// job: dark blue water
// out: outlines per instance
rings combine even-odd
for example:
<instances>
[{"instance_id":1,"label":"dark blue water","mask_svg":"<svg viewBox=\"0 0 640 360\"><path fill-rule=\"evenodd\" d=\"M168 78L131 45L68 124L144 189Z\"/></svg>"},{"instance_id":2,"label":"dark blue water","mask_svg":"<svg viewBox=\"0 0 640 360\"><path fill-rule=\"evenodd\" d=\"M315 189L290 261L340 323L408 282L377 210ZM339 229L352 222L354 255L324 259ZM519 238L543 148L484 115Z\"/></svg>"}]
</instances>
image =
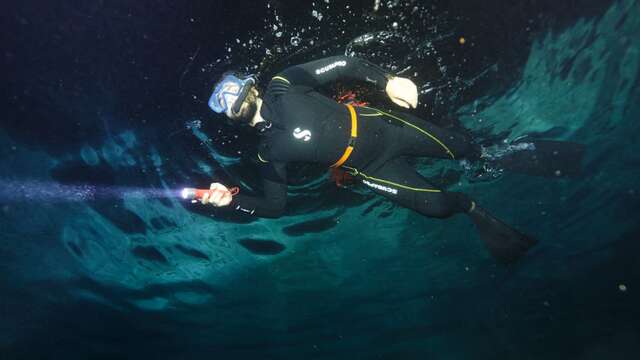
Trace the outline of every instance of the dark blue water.
<instances>
[{"instance_id":1,"label":"dark blue water","mask_svg":"<svg viewBox=\"0 0 640 360\"><path fill-rule=\"evenodd\" d=\"M640 232L640 156L635 149L640 136L640 15L640 3L634 0L489 2L481 4L385 1L373 12L374 1L258 2L215 2L109 1L50 3L28 0L6 6L1 16L5 81L0 152L0 359L121 358L202 359L206 358L325 359L498 359L629 359L640 351L640 272L637 268ZM249 130L232 128L205 107L213 80L230 67L260 73L264 78L288 65L346 52L366 58L390 70L413 78L423 93L416 114L444 126L463 126L484 139L512 140L524 135L581 143L587 147L580 176L541 177L506 172L492 180L479 181L458 163L418 161L421 173L445 187L469 193L497 215L540 240L539 245L517 266L499 266L483 247L467 218L429 219L382 200L364 189L338 189L326 179L326 170L309 164L293 165L288 215L278 220L254 219L184 202L170 195L184 186L205 186L214 180L259 189L253 157L256 137ZM355 85L345 83L323 90L334 94ZM353 40L367 33L375 39L362 44Z\"/></svg>"}]
</instances>

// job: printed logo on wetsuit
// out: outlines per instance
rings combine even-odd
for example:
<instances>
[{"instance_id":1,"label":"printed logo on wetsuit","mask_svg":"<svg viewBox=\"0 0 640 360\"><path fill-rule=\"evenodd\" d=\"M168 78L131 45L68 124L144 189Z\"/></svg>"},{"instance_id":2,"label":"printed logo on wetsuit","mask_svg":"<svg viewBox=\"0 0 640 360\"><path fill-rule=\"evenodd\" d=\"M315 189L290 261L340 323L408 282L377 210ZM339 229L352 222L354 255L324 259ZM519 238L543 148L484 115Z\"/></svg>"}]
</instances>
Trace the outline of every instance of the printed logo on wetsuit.
<instances>
[{"instance_id":1,"label":"printed logo on wetsuit","mask_svg":"<svg viewBox=\"0 0 640 360\"><path fill-rule=\"evenodd\" d=\"M364 181L362 182L370 187L383 191L396 195L397 195L398 191L399 190L395 189L385 186L373 183L366 180L362 180Z\"/></svg>"},{"instance_id":2,"label":"printed logo on wetsuit","mask_svg":"<svg viewBox=\"0 0 640 360\"><path fill-rule=\"evenodd\" d=\"M301 130L299 127L295 129L294 128L293 135L296 139L301 139L306 142L310 140L311 138L311 132L308 130Z\"/></svg>"},{"instance_id":3,"label":"printed logo on wetsuit","mask_svg":"<svg viewBox=\"0 0 640 360\"><path fill-rule=\"evenodd\" d=\"M320 75L329 71L337 67L345 67L347 64L347 62L343 60L341 61L337 61L333 63L323 67L315 70L315 75Z\"/></svg>"}]
</instances>

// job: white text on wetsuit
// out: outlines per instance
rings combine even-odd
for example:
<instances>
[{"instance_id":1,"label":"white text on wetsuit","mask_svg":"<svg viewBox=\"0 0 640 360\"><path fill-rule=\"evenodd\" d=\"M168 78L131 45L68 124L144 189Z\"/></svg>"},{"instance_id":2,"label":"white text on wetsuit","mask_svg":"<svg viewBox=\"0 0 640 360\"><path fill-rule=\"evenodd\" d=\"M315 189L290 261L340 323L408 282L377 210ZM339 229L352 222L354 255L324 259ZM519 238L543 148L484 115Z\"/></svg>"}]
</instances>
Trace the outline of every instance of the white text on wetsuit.
<instances>
[{"instance_id":1,"label":"white text on wetsuit","mask_svg":"<svg viewBox=\"0 0 640 360\"><path fill-rule=\"evenodd\" d=\"M325 66L321 68L315 70L316 75L319 75L329 71L339 66L341 67L345 67L347 64L347 62L343 60L341 61L337 61L331 64Z\"/></svg>"},{"instance_id":2,"label":"white text on wetsuit","mask_svg":"<svg viewBox=\"0 0 640 360\"><path fill-rule=\"evenodd\" d=\"M397 195L398 191L399 190L395 189L385 186L373 183L366 180L363 180L363 183L373 188L383 191L388 192L392 194Z\"/></svg>"}]
</instances>

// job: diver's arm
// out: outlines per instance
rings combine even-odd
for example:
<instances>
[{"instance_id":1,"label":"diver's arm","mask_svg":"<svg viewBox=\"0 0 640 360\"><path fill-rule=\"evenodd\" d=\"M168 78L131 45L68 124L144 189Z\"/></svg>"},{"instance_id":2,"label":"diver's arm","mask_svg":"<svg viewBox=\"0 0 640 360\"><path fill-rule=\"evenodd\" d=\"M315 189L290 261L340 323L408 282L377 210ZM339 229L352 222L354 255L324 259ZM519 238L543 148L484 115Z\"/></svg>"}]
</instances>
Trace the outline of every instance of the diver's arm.
<instances>
[{"instance_id":1,"label":"diver's arm","mask_svg":"<svg viewBox=\"0 0 640 360\"><path fill-rule=\"evenodd\" d=\"M373 84L381 90L385 89L388 81L393 75L366 60L354 57L344 56L333 56L289 67L274 77L273 80L279 80L282 82L287 82L291 85L302 85L314 88L343 79L350 79L363 81Z\"/></svg>"},{"instance_id":2,"label":"diver's arm","mask_svg":"<svg viewBox=\"0 0 640 360\"><path fill-rule=\"evenodd\" d=\"M263 189L264 193L263 197L249 196L240 194L234 195L229 207L242 212L259 217L272 218L277 218L283 215L285 209L287 193L286 176L286 163L267 163L262 165L260 172L263 179Z\"/></svg>"},{"instance_id":3,"label":"diver's arm","mask_svg":"<svg viewBox=\"0 0 640 360\"><path fill-rule=\"evenodd\" d=\"M391 101L404 108L416 108L418 103L418 94L417 87L410 79L394 76L381 68L363 59L345 56L334 56L287 68L273 78L269 85L267 93L277 96L284 93L293 85L302 85L314 88L342 79L352 79L372 83L378 88L385 91Z\"/></svg>"}]
</instances>

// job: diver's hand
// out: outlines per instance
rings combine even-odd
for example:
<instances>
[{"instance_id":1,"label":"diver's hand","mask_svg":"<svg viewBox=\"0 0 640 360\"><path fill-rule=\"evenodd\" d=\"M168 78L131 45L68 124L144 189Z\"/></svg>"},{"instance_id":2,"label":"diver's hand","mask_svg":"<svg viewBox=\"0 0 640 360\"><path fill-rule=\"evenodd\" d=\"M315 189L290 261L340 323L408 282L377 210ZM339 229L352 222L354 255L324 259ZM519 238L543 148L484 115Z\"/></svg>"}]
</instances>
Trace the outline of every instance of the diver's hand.
<instances>
[{"instance_id":1,"label":"diver's hand","mask_svg":"<svg viewBox=\"0 0 640 360\"><path fill-rule=\"evenodd\" d=\"M387 81L386 93L395 104L408 109L411 108L416 108L418 103L418 94L417 87L409 78L393 77Z\"/></svg>"},{"instance_id":2,"label":"diver's hand","mask_svg":"<svg viewBox=\"0 0 640 360\"><path fill-rule=\"evenodd\" d=\"M210 191L203 196L201 200L202 204L206 204L210 203L216 207L221 207L226 206L230 204L232 200L232 194L230 190L222 184L218 183L212 183L210 187Z\"/></svg>"}]
</instances>

